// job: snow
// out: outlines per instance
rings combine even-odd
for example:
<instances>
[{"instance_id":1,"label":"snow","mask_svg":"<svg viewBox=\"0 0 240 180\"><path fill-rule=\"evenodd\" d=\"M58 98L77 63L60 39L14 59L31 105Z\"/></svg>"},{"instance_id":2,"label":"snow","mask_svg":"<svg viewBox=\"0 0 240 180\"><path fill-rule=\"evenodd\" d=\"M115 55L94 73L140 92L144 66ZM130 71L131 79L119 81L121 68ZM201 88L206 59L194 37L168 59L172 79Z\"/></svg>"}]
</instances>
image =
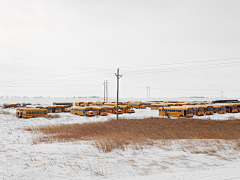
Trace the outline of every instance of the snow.
<instances>
[{"instance_id":1,"label":"snow","mask_svg":"<svg viewBox=\"0 0 240 180\"><path fill-rule=\"evenodd\" d=\"M208 180L213 179L224 180L228 179L235 180L240 179L240 151L232 141L220 140L221 144L221 149L215 140L169 140L164 142L160 141L154 146L145 146L143 149L135 150L130 147L125 151L119 150L115 150L109 153L100 152L90 141L86 141L45 144L47 143L34 144L32 139L36 134L23 130L23 128L43 125L58 124L81 123L99 121L105 121L112 118L116 118L116 115L110 114L107 116L87 117L72 115L68 113L59 113L61 117L54 119L39 118L25 119L21 119L14 117L15 109L5 109L12 114L0 114L0 122L1 120L0 132L1 136L0 141L0 179L87 179L91 180L98 179L147 179L202 180ZM133 118L152 117L158 117L158 111L153 110L147 109L135 110L136 114L125 114L119 116L121 117ZM204 117L205 118L226 120L231 117L240 118L240 113L234 114L230 113L222 115L216 114ZM212 143L211 147L205 146L206 143Z\"/></svg>"}]
</instances>

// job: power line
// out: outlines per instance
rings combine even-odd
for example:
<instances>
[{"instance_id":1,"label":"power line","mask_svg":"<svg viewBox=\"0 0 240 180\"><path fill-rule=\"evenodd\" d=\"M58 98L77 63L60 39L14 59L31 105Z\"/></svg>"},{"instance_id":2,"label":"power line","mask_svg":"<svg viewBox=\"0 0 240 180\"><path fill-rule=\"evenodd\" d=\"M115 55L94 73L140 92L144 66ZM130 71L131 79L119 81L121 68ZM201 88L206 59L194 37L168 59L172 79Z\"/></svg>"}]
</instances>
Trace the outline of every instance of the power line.
<instances>
[{"instance_id":1,"label":"power line","mask_svg":"<svg viewBox=\"0 0 240 180\"><path fill-rule=\"evenodd\" d=\"M120 67L125 69L128 68L133 68L146 67L150 67L154 66L152 67L161 66L169 65L184 64L197 63L208 62L223 61L238 59L240 59L240 57L235 57L237 58L232 58L220 59L210 60L198 61L190 62L192 61L180 63L172 63L164 64L158 65L160 64L151 65L137 66L124 67Z\"/></svg>"},{"instance_id":2,"label":"power line","mask_svg":"<svg viewBox=\"0 0 240 180\"><path fill-rule=\"evenodd\" d=\"M55 92L47 91L31 91L32 92L48 93L79 93L77 94L84 93L98 93L103 91L88 91L84 92L76 91L77 92L73 91L75 92L67 91L68 92L64 91L60 92L62 91L53 91ZM17 90L0 90L1 91L11 91L15 92L13 91L18 92L27 92L28 94L29 91Z\"/></svg>"},{"instance_id":3,"label":"power line","mask_svg":"<svg viewBox=\"0 0 240 180\"><path fill-rule=\"evenodd\" d=\"M15 85L11 86L1 85L1 87L14 87L12 88L16 87L14 88L25 87L33 88L36 87L57 87L66 86L65 83L64 85L60 85L46 86L42 85L36 86L23 86L25 85L21 86L13 86ZM74 86L77 87L75 86L82 87L100 87L100 85L66 85L68 86L72 87L70 86Z\"/></svg>"},{"instance_id":4,"label":"power line","mask_svg":"<svg viewBox=\"0 0 240 180\"><path fill-rule=\"evenodd\" d=\"M109 74L103 74L102 76L100 75L101 76L97 75L93 76L88 76L80 78L73 78L54 80L45 81L41 81L30 83L34 85L35 84L40 84L38 83L44 84L55 83L70 82L82 80L95 79L105 77L109 77L109 76L113 74L111 73L107 73ZM29 85L29 83L23 83L19 84L15 84L18 86L19 85Z\"/></svg>"},{"instance_id":5,"label":"power line","mask_svg":"<svg viewBox=\"0 0 240 180\"><path fill-rule=\"evenodd\" d=\"M162 88L154 87L156 88L152 87L150 88L153 89L165 90L180 91L214 91L212 92L220 91L218 89L216 90L202 90L188 89L184 89L170 88ZM141 87L127 86L121 86L123 89L123 87L134 88L141 89L145 89L146 87ZM224 90L227 91L240 91L240 90ZM125 89L121 90L122 91L129 91L127 90L123 90ZM150 87L151 86L147 86L147 89Z\"/></svg>"},{"instance_id":6,"label":"power line","mask_svg":"<svg viewBox=\"0 0 240 180\"><path fill-rule=\"evenodd\" d=\"M79 80L98 79L104 77L108 77L112 76L113 73L104 73L96 75L89 75L81 77L77 77L60 79L60 77L62 77L74 75L79 75L82 73L75 73L73 74L69 74L57 76L53 76L36 78L26 79L8 81L4 81L2 82L14 83L12 82L30 81L34 80L34 82L29 83L25 82L20 84L6 85L1 85L2 88L7 87L16 88L20 88L20 87L24 88L45 87L58 87L62 85L54 86L51 84L79 81ZM236 66L240 64L240 62L238 61L231 62L226 62L212 64L208 64L191 66L187 66L170 68L152 69L133 71L128 72L123 75L138 74L154 73L163 72L183 71L188 70L205 69L214 68L225 67ZM193 63L201 63L206 62L223 61L240 59L240 57L237 58L220 59L214 60L201 61L189 62L180 63L162 64L161 63L161 66L166 65L177 65L181 64L181 65ZM218 90L200 90L180 89L158 88L151 88L154 89L177 90L180 91L182 90L187 91L220 91ZM144 66L139 66L125 67L125 69L129 68L148 67L155 66L153 67L160 66L160 65L148 65ZM61 86L79 86L77 87L86 86L99 86L100 88L100 85L68 85L64 84ZM89 72L98 72L112 70L113 68L109 69L105 69L101 70L84 72L85 74ZM141 87L137 87L129 86L127 87L136 88L143 88ZM238 90L224 90L227 91L240 91ZM67 93L65 92L60 92L58 91L54 93ZM55 80L48 78L59 78ZM150 96L150 85L149 87L149 98ZM107 85L105 85L106 87L106 93L108 92L107 89ZM85 92L77 92L80 93L87 93ZM15 91L22 92L18 90L17 90ZM71 93L76 93L74 92L68 92ZM49 79L45 80L43 80L47 78ZM47 85L50 84L52 85ZM123 87L125 86L120 86ZM8 90L3 90L6 91ZM44 91L39 91L42 92ZM52 92L47 92L50 93Z\"/></svg>"},{"instance_id":7,"label":"power line","mask_svg":"<svg viewBox=\"0 0 240 180\"><path fill-rule=\"evenodd\" d=\"M186 89L170 88L165 88L151 87L153 89L171 90L182 91L220 91L218 90L200 90ZM20 88L18 87L26 88L43 87L47 87L45 86L3 86L5 87ZM131 88L142 89L147 88L145 87L128 86L120 86L123 88ZM91 87L101 87L101 85L71 85L74 86L78 86L82 87L80 86ZM106 79L105 85L106 89L106 98L107 96L107 87L108 89L107 85L109 82L108 83ZM228 91L240 91L240 90L225 90ZM60 87L58 86L46 86L49 87ZM150 88L149 87L151 86L147 86L148 91L149 91ZM12 91L10 90L0 90L1 91ZM126 90L122 89L121 91L125 91ZM147 91L147 93L149 97L149 92L148 93ZM111 91L109 92L113 92L115 91ZM16 91L18 91L17 89ZM107 99L106 100L107 102Z\"/></svg>"},{"instance_id":8,"label":"power line","mask_svg":"<svg viewBox=\"0 0 240 180\"><path fill-rule=\"evenodd\" d=\"M178 67L178 68L160 69L147 70L133 71L129 73L125 73L124 75L135 74L155 73L159 72L163 72L180 71L189 70L204 69L221 67L234 66L239 65L240 63L240 62L235 62L234 64L224 63L216 64L212 64L205 66L201 67L197 66L190 66L183 68L185 69ZM57 80L41 81L35 82L30 84L37 84L42 83L42 85L43 87L43 84L56 83L61 82L59 83L67 82L65 81L70 82L82 80L93 79L97 77L97 78L104 77L108 77L113 74L110 73L106 73L108 74L102 74L102 76L97 75L91 76L79 77L75 78L61 79ZM13 86L21 86L25 85L29 85L29 83L24 84L22 83L20 85L18 84ZM217 65L225 65L223 66L215 66ZM4 86L3 84L2 86Z\"/></svg>"},{"instance_id":9,"label":"power line","mask_svg":"<svg viewBox=\"0 0 240 180\"><path fill-rule=\"evenodd\" d=\"M182 67L166 69L154 69L148 70L132 71L126 75L130 74L147 73L155 73L160 71L163 72L175 71L192 70L206 68L212 68L208 66L221 67L223 66L217 66L215 65L220 65L227 64L227 66L234 66L237 64L228 64L231 63L235 63L239 64L240 62L227 62L229 63L225 63L211 64L206 66L208 67L202 66L204 67L194 66L188 66L186 70L186 68L187 67L180 68ZM106 73L108 74L102 74L101 76L97 75L91 76L78 77L72 78L63 79L51 80L34 82L31 84L44 83L53 83L64 82L69 81L67 82L75 81L91 79L93 79L101 77L105 77L108 75L113 75L110 73ZM19 80L15 80L5 81L6 82L18 82L22 81L33 80L35 81L41 79L58 77L57 78L64 76L64 77L66 76L79 74L81 73L75 73L73 74L69 74L57 76L52 76L39 78L23 79ZM161 64L161 67L163 65L171 65L182 64L195 63L202 62L217 61L235 59L239 59L240 57L238 58L219 59L215 60L199 61L191 62L179 63L165 64ZM160 65L150 65L148 66L138 66L126 67L124 68L143 67L160 66ZM101 71L112 70L112 68L110 69L106 69L94 71L88 71L91 72L97 72ZM189 69L190 68L194 68L192 67L197 67L194 69ZM25 84L27 85L30 83ZM24 84L20 84L23 85L25 85Z\"/></svg>"},{"instance_id":10,"label":"power line","mask_svg":"<svg viewBox=\"0 0 240 180\"><path fill-rule=\"evenodd\" d=\"M37 78L22 79L14 80L0 80L0 82L18 82L32 80L37 81L35 80L41 79L39 80L43 79L56 78L69 76L74 75L79 75L83 73L91 73L103 71L112 70L115 68L107 68L109 69L105 69L93 71L88 71L77 73L67 74L61 75L49 76ZM146 67L150 67L154 66L154 67L158 66L171 65L183 64L196 63L208 62L221 61L225 61L229 60L240 59L240 57L237 57L235 58L218 59L212 60L197 61L191 62L175 63L164 64L158 65L151 65L137 66L123 67L121 67L126 69L129 68L133 68ZM75 79L77 78L73 78L69 79L70 78L64 80L68 80ZM52 80L55 82L58 80ZM89 77L93 77L91 76L86 76ZM84 77L79 77L82 78L86 78ZM230 63L229 61L228 63Z\"/></svg>"},{"instance_id":11,"label":"power line","mask_svg":"<svg viewBox=\"0 0 240 180\"><path fill-rule=\"evenodd\" d=\"M35 80L33 81L40 79L40 80L43 79L56 78L68 76L75 75L80 75L84 73L90 73L88 74L101 71L113 70L113 68L108 68L110 69L105 69L93 71L82 72L82 71L79 73L67 74L54 76L50 76L37 78L21 79L15 80L9 80L11 81L5 80L0 80L0 82L14 82L18 81L16 82L22 81ZM93 77L91 76L86 76L89 77Z\"/></svg>"},{"instance_id":12,"label":"power line","mask_svg":"<svg viewBox=\"0 0 240 180\"><path fill-rule=\"evenodd\" d=\"M190 70L203 69L215 68L222 67L226 67L235 66L240 64L240 62L232 64L229 65L228 63L223 63L219 65L221 65L226 64L223 66L216 66L216 64L213 65L215 66L210 67L208 66L210 65L201 67L197 66L189 66L186 68L179 67L177 68L162 69L148 70L132 71L128 73L124 73L124 75L135 74L143 74L150 73L165 72L180 71ZM192 68L192 67L196 67L197 68Z\"/></svg>"}]
</instances>

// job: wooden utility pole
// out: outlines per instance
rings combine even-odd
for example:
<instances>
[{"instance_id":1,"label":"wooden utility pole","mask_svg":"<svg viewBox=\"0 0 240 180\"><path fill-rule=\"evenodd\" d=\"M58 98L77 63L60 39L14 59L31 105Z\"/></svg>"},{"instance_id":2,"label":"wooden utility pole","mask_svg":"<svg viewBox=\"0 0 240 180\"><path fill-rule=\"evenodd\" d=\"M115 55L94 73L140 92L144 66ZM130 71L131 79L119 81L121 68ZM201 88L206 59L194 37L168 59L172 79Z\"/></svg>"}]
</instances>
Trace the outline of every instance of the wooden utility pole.
<instances>
[{"instance_id":1,"label":"wooden utility pole","mask_svg":"<svg viewBox=\"0 0 240 180\"><path fill-rule=\"evenodd\" d=\"M147 99L148 97L148 86L146 87L147 89Z\"/></svg>"},{"instance_id":2,"label":"wooden utility pole","mask_svg":"<svg viewBox=\"0 0 240 180\"><path fill-rule=\"evenodd\" d=\"M104 103L105 101L105 90L106 92L105 86L106 88L105 83L105 79L103 84L104 86Z\"/></svg>"},{"instance_id":3,"label":"wooden utility pole","mask_svg":"<svg viewBox=\"0 0 240 180\"><path fill-rule=\"evenodd\" d=\"M106 102L108 102L108 81L106 79Z\"/></svg>"},{"instance_id":4,"label":"wooden utility pole","mask_svg":"<svg viewBox=\"0 0 240 180\"><path fill-rule=\"evenodd\" d=\"M220 91L221 93L221 98L225 97L224 96L224 91Z\"/></svg>"},{"instance_id":5,"label":"wooden utility pole","mask_svg":"<svg viewBox=\"0 0 240 180\"><path fill-rule=\"evenodd\" d=\"M149 99L150 97L150 85L149 87Z\"/></svg>"},{"instance_id":6,"label":"wooden utility pole","mask_svg":"<svg viewBox=\"0 0 240 180\"><path fill-rule=\"evenodd\" d=\"M117 69L117 74L114 75L117 77L117 121L118 119L118 105L119 91L119 80L122 76L123 75L119 75L119 69Z\"/></svg>"},{"instance_id":7,"label":"wooden utility pole","mask_svg":"<svg viewBox=\"0 0 240 180\"><path fill-rule=\"evenodd\" d=\"M147 98L150 98L150 86L147 86Z\"/></svg>"}]
</instances>

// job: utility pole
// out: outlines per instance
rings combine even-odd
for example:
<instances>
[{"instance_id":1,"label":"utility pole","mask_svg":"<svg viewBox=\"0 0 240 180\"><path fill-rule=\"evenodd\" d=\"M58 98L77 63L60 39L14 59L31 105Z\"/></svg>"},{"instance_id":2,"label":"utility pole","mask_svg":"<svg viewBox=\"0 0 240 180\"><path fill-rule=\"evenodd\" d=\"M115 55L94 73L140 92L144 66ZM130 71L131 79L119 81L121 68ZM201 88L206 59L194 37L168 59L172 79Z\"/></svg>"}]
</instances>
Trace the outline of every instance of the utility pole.
<instances>
[{"instance_id":1,"label":"utility pole","mask_svg":"<svg viewBox=\"0 0 240 180\"><path fill-rule=\"evenodd\" d=\"M106 79L106 102L108 102L108 81Z\"/></svg>"},{"instance_id":2,"label":"utility pole","mask_svg":"<svg viewBox=\"0 0 240 180\"><path fill-rule=\"evenodd\" d=\"M148 97L148 86L146 87L147 89L147 99Z\"/></svg>"},{"instance_id":3,"label":"utility pole","mask_svg":"<svg viewBox=\"0 0 240 180\"><path fill-rule=\"evenodd\" d=\"M119 80L122 76L123 75L119 75L119 67L117 70L117 74L114 75L117 77L117 121L118 119L118 105L119 91Z\"/></svg>"},{"instance_id":4,"label":"utility pole","mask_svg":"<svg viewBox=\"0 0 240 180\"><path fill-rule=\"evenodd\" d=\"M149 99L150 97L150 85L149 87Z\"/></svg>"},{"instance_id":5,"label":"utility pole","mask_svg":"<svg viewBox=\"0 0 240 180\"><path fill-rule=\"evenodd\" d=\"M224 91L220 91L221 93L221 98L225 97L224 96Z\"/></svg>"},{"instance_id":6,"label":"utility pole","mask_svg":"<svg viewBox=\"0 0 240 180\"><path fill-rule=\"evenodd\" d=\"M147 98L150 98L150 86L147 86Z\"/></svg>"},{"instance_id":7,"label":"utility pole","mask_svg":"<svg viewBox=\"0 0 240 180\"><path fill-rule=\"evenodd\" d=\"M106 88L105 83L106 85L105 81L105 79L103 84L104 86L104 103L105 101L105 90L106 92L105 86Z\"/></svg>"}]
</instances>

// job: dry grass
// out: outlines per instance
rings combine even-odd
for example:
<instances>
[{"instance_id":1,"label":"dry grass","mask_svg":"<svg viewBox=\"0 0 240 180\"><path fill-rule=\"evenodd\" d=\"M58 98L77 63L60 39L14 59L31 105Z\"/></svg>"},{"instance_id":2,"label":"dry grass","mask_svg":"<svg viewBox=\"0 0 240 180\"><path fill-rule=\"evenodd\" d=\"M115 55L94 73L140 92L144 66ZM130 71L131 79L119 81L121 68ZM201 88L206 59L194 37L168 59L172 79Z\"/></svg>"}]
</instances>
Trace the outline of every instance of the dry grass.
<instances>
[{"instance_id":1,"label":"dry grass","mask_svg":"<svg viewBox=\"0 0 240 180\"><path fill-rule=\"evenodd\" d=\"M141 149L147 145L153 145L155 141L159 140L180 139L222 139L227 140L240 139L240 120L233 120L223 121L211 120L191 119L183 118L177 119L155 118L146 118L142 119L120 119L119 121L111 120L104 122L96 122L81 124L74 124L52 125L25 129L31 131L41 132L45 135L34 139L34 143L47 142L52 142L56 141L60 142L82 140L93 140L95 146L105 152L109 152L115 149L120 149L125 150L127 146L134 146L135 149Z\"/></svg>"},{"instance_id":2,"label":"dry grass","mask_svg":"<svg viewBox=\"0 0 240 180\"><path fill-rule=\"evenodd\" d=\"M4 114L8 115L12 114L8 111L1 110L0 113L0 114Z\"/></svg>"},{"instance_id":3,"label":"dry grass","mask_svg":"<svg viewBox=\"0 0 240 180\"><path fill-rule=\"evenodd\" d=\"M227 119L229 120L240 120L237 118L232 116Z\"/></svg>"},{"instance_id":4,"label":"dry grass","mask_svg":"<svg viewBox=\"0 0 240 180\"><path fill-rule=\"evenodd\" d=\"M50 119L56 118L58 118L62 117L58 114L48 114L43 117Z\"/></svg>"}]
</instances>

